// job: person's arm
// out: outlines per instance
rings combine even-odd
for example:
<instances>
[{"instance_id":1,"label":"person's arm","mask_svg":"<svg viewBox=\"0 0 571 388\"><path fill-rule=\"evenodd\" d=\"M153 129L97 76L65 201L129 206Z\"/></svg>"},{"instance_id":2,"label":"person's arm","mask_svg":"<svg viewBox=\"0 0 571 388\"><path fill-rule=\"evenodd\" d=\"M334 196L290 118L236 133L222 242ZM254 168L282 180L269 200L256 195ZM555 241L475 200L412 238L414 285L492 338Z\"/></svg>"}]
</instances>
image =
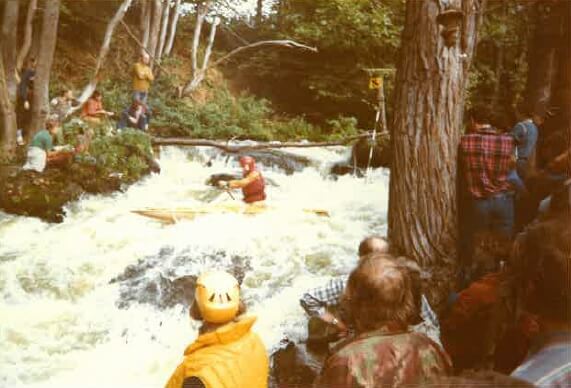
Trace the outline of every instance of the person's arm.
<instances>
[{"instance_id":1,"label":"person's arm","mask_svg":"<svg viewBox=\"0 0 571 388\"><path fill-rule=\"evenodd\" d=\"M329 281L326 285L312 289L305 293L300 300L300 304L309 316L317 317L328 323L336 326L342 332L347 331L347 327L343 321L327 310L327 308L336 307L339 305L339 301L343 293L346 282L346 277L340 277Z\"/></svg>"},{"instance_id":2,"label":"person's arm","mask_svg":"<svg viewBox=\"0 0 571 388\"><path fill-rule=\"evenodd\" d=\"M260 176L259 172L255 171L253 171L245 177L239 180L234 180L228 181L228 187L232 189L238 188L242 188L248 185L256 180Z\"/></svg>"},{"instance_id":3,"label":"person's arm","mask_svg":"<svg viewBox=\"0 0 571 388\"><path fill-rule=\"evenodd\" d=\"M136 63L133 67L133 72L135 76L136 77L140 79L145 79L146 77L146 73L145 68L138 63Z\"/></svg>"},{"instance_id":4,"label":"person's arm","mask_svg":"<svg viewBox=\"0 0 571 388\"><path fill-rule=\"evenodd\" d=\"M515 141L516 146L521 144L523 142L525 135L526 131L524 125L521 123L517 123L514 127L511 132L511 134L513 137Z\"/></svg>"},{"instance_id":5,"label":"person's arm","mask_svg":"<svg viewBox=\"0 0 571 388\"><path fill-rule=\"evenodd\" d=\"M151 82L154 81L154 76L152 71L150 67L145 68L147 69L146 79Z\"/></svg>"}]
</instances>

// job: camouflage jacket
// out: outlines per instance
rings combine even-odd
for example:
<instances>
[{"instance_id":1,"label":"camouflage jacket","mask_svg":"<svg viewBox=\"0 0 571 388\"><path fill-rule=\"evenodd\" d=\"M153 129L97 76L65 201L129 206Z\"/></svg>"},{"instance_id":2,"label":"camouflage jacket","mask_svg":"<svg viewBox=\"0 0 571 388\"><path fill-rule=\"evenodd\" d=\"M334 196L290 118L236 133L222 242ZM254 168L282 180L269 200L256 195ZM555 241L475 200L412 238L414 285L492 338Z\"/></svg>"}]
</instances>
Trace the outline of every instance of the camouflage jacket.
<instances>
[{"instance_id":1,"label":"camouflage jacket","mask_svg":"<svg viewBox=\"0 0 571 388\"><path fill-rule=\"evenodd\" d=\"M383 387L422 386L428 381L438 376L446 375L451 372L451 363L446 353L435 343L423 334L406 331L390 331L385 327L377 330L361 334L349 342L340 345L337 351L328 358L319 377L316 382L316 387L364 387L368 388Z\"/></svg>"}]
</instances>

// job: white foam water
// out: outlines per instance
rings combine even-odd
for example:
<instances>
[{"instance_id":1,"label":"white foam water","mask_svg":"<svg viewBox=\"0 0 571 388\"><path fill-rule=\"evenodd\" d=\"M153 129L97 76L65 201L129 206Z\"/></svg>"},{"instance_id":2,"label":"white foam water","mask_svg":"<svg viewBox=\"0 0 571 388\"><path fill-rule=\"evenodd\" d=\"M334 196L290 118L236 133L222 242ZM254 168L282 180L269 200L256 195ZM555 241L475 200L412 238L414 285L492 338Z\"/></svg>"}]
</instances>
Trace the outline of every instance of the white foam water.
<instances>
[{"instance_id":1,"label":"white foam water","mask_svg":"<svg viewBox=\"0 0 571 388\"><path fill-rule=\"evenodd\" d=\"M142 207L165 207L202 205L213 197L215 201L231 200L223 193L216 199L214 190L204 184L211 173L240 172L233 158L228 162L215 151L165 147L161 156L162 173L150 176L121 193L107 196L87 196L69 206L63 224L49 224L36 219L0 214L0 387L161 387L181 360L184 349L197 335L198 323L191 321L183 305L162 309L150 304L134 303L125 308L118 307L120 283L109 283L128 266L148 257L157 257L162 248L169 247L174 253L154 267L153 271L174 273L178 276L193 274L214 267L206 258L182 267L173 258L184 254L199 258L216 251L231 256L250 257L241 289L250 311L259 317L255 327L271 353L285 336L294 340L304 338L306 318L298 300L305 290L324 283L330 276L348 272L356 262L357 245L364 236L374 233L385 234L388 196L388 171L380 170L371 171L367 179L347 175L334 180L326 172L332 164L346 157L348 149L343 147L321 149L285 150L311 159L311 165L289 176L279 170L260 166L265 176L275 184L266 189L273 210L254 216L235 214L212 214L167 226L129 212ZM330 218L304 212L303 207L328 210Z\"/></svg>"}]
</instances>

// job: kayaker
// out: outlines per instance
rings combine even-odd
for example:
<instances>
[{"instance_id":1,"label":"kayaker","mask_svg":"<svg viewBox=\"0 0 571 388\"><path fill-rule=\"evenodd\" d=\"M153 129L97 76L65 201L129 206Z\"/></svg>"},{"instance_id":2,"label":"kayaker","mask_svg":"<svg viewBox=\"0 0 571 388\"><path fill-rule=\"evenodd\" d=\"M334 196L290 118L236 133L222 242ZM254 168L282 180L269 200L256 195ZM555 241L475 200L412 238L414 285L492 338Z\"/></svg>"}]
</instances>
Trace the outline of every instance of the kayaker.
<instances>
[{"instance_id":1,"label":"kayaker","mask_svg":"<svg viewBox=\"0 0 571 388\"><path fill-rule=\"evenodd\" d=\"M265 188L265 182L263 177L260 172L256 169L254 157L249 156L243 156L238 160L243 170L243 178L239 180L224 181L220 181L217 183L218 187L225 189L234 189L241 188L243 195L243 201L249 204L263 201L266 199Z\"/></svg>"},{"instance_id":2,"label":"kayaker","mask_svg":"<svg viewBox=\"0 0 571 388\"><path fill-rule=\"evenodd\" d=\"M263 342L251 329L256 320L254 316L244 316L245 308L240 299L240 291L238 282L233 276L223 271L215 271L203 274L197 279L194 303L190 310L190 317L201 320L205 323L199 330L199 337L187 347L184 353L184 359L174 372L167 383L165 388L202 387L213 387L228 388L241 387L266 388L268 383L269 361Z\"/></svg>"}]
</instances>

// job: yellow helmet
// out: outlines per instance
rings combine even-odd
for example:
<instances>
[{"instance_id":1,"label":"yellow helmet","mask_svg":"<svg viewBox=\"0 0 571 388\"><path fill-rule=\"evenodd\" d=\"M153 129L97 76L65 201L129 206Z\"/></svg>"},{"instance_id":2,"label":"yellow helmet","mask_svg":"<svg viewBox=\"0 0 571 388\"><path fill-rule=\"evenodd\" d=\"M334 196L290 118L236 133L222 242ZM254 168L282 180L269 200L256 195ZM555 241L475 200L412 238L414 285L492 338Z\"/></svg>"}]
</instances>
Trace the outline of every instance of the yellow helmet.
<instances>
[{"instance_id":1,"label":"yellow helmet","mask_svg":"<svg viewBox=\"0 0 571 388\"><path fill-rule=\"evenodd\" d=\"M198 279L196 285L195 299L203 319L205 321L213 323L224 323L230 321L235 318L239 311L240 295L239 285L236 279L228 273L223 271L213 271L202 274Z\"/></svg>"}]
</instances>

